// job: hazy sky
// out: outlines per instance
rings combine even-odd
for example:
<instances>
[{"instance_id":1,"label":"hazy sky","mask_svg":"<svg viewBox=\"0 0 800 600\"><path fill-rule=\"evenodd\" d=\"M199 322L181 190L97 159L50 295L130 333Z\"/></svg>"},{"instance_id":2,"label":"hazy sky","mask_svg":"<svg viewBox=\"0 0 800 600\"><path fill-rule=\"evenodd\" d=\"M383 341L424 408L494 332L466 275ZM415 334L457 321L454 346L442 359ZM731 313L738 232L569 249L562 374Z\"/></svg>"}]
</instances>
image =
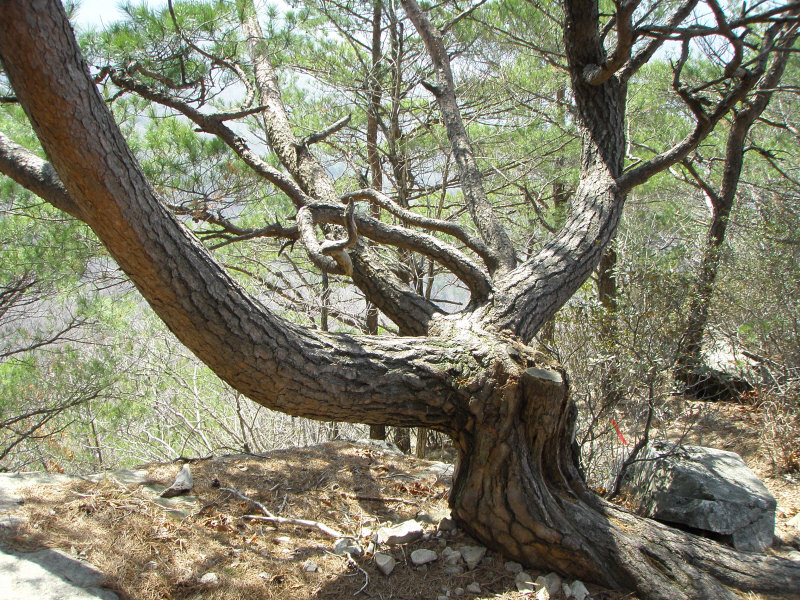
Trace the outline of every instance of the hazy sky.
<instances>
[{"instance_id":1,"label":"hazy sky","mask_svg":"<svg viewBox=\"0 0 800 600\"><path fill-rule=\"evenodd\" d=\"M78 25L84 27L108 25L121 18L122 14L119 5L125 3L124 0L80 0L80 4L77 15L76 21ZM166 0L133 0L133 4L139 5L144 4L154 7L166 6Z\"/></svg>"}]
</instances>

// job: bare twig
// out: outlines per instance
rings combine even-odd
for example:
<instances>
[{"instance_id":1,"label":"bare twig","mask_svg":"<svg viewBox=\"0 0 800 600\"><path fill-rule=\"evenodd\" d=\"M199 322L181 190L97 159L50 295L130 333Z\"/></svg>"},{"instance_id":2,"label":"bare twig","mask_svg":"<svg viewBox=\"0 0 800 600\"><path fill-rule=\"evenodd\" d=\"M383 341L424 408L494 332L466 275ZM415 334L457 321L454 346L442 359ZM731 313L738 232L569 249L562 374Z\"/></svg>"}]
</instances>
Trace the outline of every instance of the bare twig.
<instances>
[{"instance_id":1,"label":"bare twig","mask_svg":"<svg viewBox=\"0 0 800 600\"><path fill-rule=\"evenodd\" d=\"M241 518L245 519L265 521L280 524L288 524L316 528L326 535L335 538L340 538L345 537L344 534L320 522L311 520L290 518L291 517L279 517L273 514L261 503L253 499L246 496L234 488L224 487L219 490L227 492L239 498L256 506L265 515L246 515Z\"/></svg>"}]
</instances>

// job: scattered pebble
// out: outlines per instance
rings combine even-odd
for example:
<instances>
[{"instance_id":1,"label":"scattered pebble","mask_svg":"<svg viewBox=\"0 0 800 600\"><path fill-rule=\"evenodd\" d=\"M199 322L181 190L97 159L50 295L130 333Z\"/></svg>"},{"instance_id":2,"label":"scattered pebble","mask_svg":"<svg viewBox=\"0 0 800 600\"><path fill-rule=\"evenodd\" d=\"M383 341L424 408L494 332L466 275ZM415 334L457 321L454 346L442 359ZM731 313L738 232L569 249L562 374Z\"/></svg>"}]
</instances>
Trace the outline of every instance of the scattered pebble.
<instances>
[{"instance_id":1,"label":"scattered pebble","mask_svg":"<svg viewBox=\"0 0 800 600\"><path fill-rule=\"evenodd\" d=\"M417 540L423 537L424 531L422 525L415 520L409 520L390 527L382 527L377 530L376 538L378 544L393 545L409 543Z\"/></svg>"},{"instance_id":2,"label":"scattered pebble","mask_svg":"<svg viewBox=\"0 0 800 600\"><path fill-rule=\"evenodd\" d=\"M412 563L416 566L420 566L434 561L439 558L435 552L428 549L416 549L411 554L411 559Z\"/></svg>"},{"instance_id":3,"label":"scattered pebble","mask_svg":"<svg viewBox=\"0 0 800 600\"><path fill-rule=\"evenodd\" d=\"M457 526L455 522L452 518L448 517L443 517L439 522L437 528L440 531L448 532L452 532L456 530Z\"/></svg>"},{"instance_id":4,"label":"scattered pebble","mask_svg":"<svg viewBox=\"0 0 800 600\"><path fill-rule=\"evenodd\" d=\"M311 560L310 559L305 561L303 565L303 570L307 572L317 572L319 569L318 565Z\"/></svg>"},{"instance_id":5,"label":"scattered pebble","mask_svg":"<svg viewBox=\"0 0 800 600\"><path fill-rule=\"evenodd\" d=\"M213 572L207 572L200 578L199 582L204 585L208 585L210 586L217 585L219 581L218 575Z\"/></svg>"},{"instance_id":6,"label":"scattered pebble","mask_svg":"<svg viewBox=\"0 0 800 600\"><path fill-rule=\"evenodd\" d=\"M503 564L505 569L513 574L517 574L523 571L523 567L520 563L512 561L508 561Z\"/></svg>"},{"instance_id":7,"label":"scattered pebble","mask_svg":"<svg viewBox=\"0 0 800 600\"><path fill-rule=\"evenodd\" d=\"M364 551L361 545L357 541L352 538L340 538L335 542L333 550L335 554L340 555L349 554L354 557L359 557L363 555Z\"/></svg>"},{"instance_id":8,"label":"scattered pebble","mask_svg":"<svg viewBox=\"0 0 800 600\"><path fill-rule=\"evenodd\" d=\"M481 592L481 588L479 584L477 582L473 582L466 586L466 591L473 594L478 594Z\"/></svg>"},{"instance_id":9,"label":"scattered pebble","mask_svg":"<svg viewBox=\"0 0 800 600\"><path fill-rule=\"evenodd\" d=\"M536 592L535 599L538 600L552 600L553 596L552 597L550 593L546 587L542 587Z\"/></svg>"},{"instance_id":10,"label":"scattered pebble","mask_svg":"<svg viewBox=\"0 0 800 600\"><path fill-rule=\"evenodd\" d=\"M536 586L540 586L546 588L550 595L550 596L554 596L560 592L562 582L560 576L552 572L546 575L538 577L535 582Z\"/></svg>"},{"instance_id":11,"label":"scattered pebble","mask_svg":"<svg viewBox=\"0 0 800 600\"><path fill-rule=\"evenodd\" d=\"M462 557L461 552L448 547L445 547L441 554L442 561L447 565L457 565L462 561Z\"/></svg>"},{"instance_id":12,"label":"scattered pebble","mask_svg":"<svg viewBox=\"0 0 800 600\"><path fill-rule=\"evenodd\" d=\"M469 570L474 570L486 554L487 549L482 546L462 546L459 550Z\"/></svg>"},{"instance_id":13,"label":"scattered pebble","mask_svg":"<svg viewBox=\"0 0 800 600\"><path fill-rule=\"evenodd\" d=\"M567 597L576 600L586 600L589 596L589 592L585 585L579 580L575 580L570 587L570 593Z\"/></svg>"},{"instance_id":14,"label":"scattered pebble","mask_svg":"<svg viewBox=\"0 0 800 600\"><path fill-rule=\"evenodd\" d=\"M536 588L534 581L531 575L526 572L522 571L516 574L515 583L518 591L524 594L530 594L534 592Z\"/></svg>"},{"instance_id":15,"label":"scattered pebble","mask_svg":"<svg viewBox=\"0 0 800 600\"><path fill-rule=\"evenodd\" d=\"M376 565L381 572L386 576L389 576L394 569L396 565L396 560L390 555L382 553L375 553L374 558Z\"/></svg>"}]
</instances>

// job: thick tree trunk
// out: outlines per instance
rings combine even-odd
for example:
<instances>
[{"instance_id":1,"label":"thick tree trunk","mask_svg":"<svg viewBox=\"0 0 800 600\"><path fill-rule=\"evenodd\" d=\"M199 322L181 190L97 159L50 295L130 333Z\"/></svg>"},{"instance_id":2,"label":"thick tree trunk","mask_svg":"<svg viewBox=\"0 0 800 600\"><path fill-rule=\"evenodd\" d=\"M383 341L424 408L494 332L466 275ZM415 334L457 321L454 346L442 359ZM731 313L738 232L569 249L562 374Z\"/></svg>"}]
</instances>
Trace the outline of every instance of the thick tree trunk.
<instances>
[{"instance_id":1,"label":"thick tree trunk","mask_svg":"<svg viewBox=\"0 0 800 600\"><path fill-rule=\"evenodd\" d=\"M595 499L578 475L573 447L574 407L568 397L564 375L510 334L528 340L594 269L617 223L622 197L614 181L621 169L621 115L615 99L616 83L591 88L574 81L579 114L596 125L587 131L582 180L574 200L575 210L564 230L537 259L509 273L493 305L446 317L427 312L430 338L349 336L307 330L275 316L238 286L189 232L160 204L93 84L58 0L0 0L0 54L12 85L79 216L89 224L162 319L195 354L235 388L268 407L296 416L403 426L425 426L452 436L461 455L451 498L454 514L465 529L493 548L528 565L550 568L621 590L635 589L645 599L716 599L733 597L725 586L790 594L800 588L800 564L754 555L740 555L717 544L663 527ZM585 32L578 26L567 36L571 54L575 53ZM601 63L603 56L587 56L583 62Z\"/></svg>"},{"instance_id":2,"label":"thick tree trunk","mask_svg":"<svg viewBox=\"0 0 800 600\"><path fill-rule=\"evenodd\" d=\"M752 591L772 592L791 598L800 583L800 563L753 554L741 554L703 538L697 537L637 516L593 496L582 480L577 469L572 436L576 410L568 395L564 372L546 365L495 372L496 389L490 400L475 407L467 432L458 438L459 461L451 497L452 512L466 530L489 547L502 549L503 555L528 565L599 583L618 590L635 590L641 599L684 600L739 598L729 587Z\"/></svg>"}]
</instances>

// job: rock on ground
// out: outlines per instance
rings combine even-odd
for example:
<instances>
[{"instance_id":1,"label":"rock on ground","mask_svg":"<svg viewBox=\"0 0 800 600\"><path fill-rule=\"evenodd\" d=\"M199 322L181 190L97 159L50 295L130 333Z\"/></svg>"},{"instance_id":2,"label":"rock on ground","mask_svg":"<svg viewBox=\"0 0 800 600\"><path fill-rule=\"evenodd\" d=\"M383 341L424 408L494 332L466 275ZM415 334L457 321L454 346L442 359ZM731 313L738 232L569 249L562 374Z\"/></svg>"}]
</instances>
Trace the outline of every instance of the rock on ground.
<instances>
[{"instance_id":1,"label":"rock on ground","mask_svg":"<svg viewBox=\"0 0 800 600\"><path fill-rule=\"evenodd\" d=\"M393 545L409 543L418 540L423 537L424 531L422 525L418 522L414 520L409 520L390 527L382 527L377 530L377 540L379 544Z\"/></svg>"},{"instance_id":2,"label":"rock on ground","mask_svg":"<svg viewBox=\"0 0 800 600\"><path fill-rule=\"evenodd\" d=\"M441 554L442 561L447 565L456 565L460 563L462 559L462 555L459 551L445 546Z\"/></svg>"},{"instance_id":3,"label":"rock on ground","mask_svg":"<svg viewBox=\"0 0 800 600\"><path fill-rule=\"evenodd\" d=\"M564 584L564 594L566 598L573 600L586 600L589 596L589 591L580 580L576 580L570 585Z\"/></svg>"},{"instance_id":4,"label":"rock on ground","mask_svg":"<svg viewBox=\"0 0 800 600\"><path fill-rule=\"evenodd\" d=\"M459 550L469 570L475 569L485 555L487 550L485 547L479 546L462 546Z\"/></svg>"},{"instance_id":5,"label":"rock on ground","mask_svg":"<svg viewBox=\"0 0 800 600\"><path fill-rule=\"evenodd\" d=\"M7 599L65 600L118 600L118 596L112 591L99 587L104 575L90 564L80 561L61 551L48 549L27 553L19 553L0 549L0 598Z\"/></svg>"},{"instance_id":6,"label":"rock on ground","mask_svg":"<svg viewBox=\"0 0 800 600\"><path fill-rule=\"evenodd\" d=\"M377 567L385 576L389 576L394 569L396 565L396 560L390 555L382 553L374 553L374 559Z\"/></svg>"},{"instance_id":7,"label":"rock on ground","mask_svg":"<svg viewBox=\"0 0 800 600\"><path fill-rule=\"evenodd\" d=\"M363 555L364 551L360 544L352 538L340 538L335 542L333 550L335 554L340 555L349 554L354 557L359 557Z\"/></svg>"},{"instance_id":8,"label":"rock on ground","mask_svg":"<svg viewBox=\"0 0 800 600\"><path fill-rule=\"evenodd\" d=\"M560 576L553 572L546 575L538 577L535 582L536 586L547 589L550 596L555 597L561 590L562 582Z\"/></svg>"},{"instance_id":9,"label":"rock on ground","mask_svg":"<svg viewBox=\"0 0 800 600\"><path fill-rule=\"evenodd\" d=\"M317 572L319 569L318 565L310 559L305 561L303 565L303 570L307 572Z\"/></svg>"},{"instance_id":10,"label":"rock on ground","mask_svg":"<svg viewBox=\"0 0 800 600\"><path fill-rule=\"evenodd\" d=\"M481 588L479 584L477 582L473 582L466 586L466 591L473 594L478 594L481 592Z\"/></svg>"},{"instance_id":11,"label":"rock on ground","mask_svg":"<svg viewBox=\"0 0 800 600\"><path fill-rule=\"evenodd\" d=\"M633 490L633 500L637 510L641 514L669 524L677 524L712 533L738 550L747 551L761 551L771 546L774 535L776 500L736 453L699 446L680 446L669 442L657 441L647 446L642 458L649 459L635 463L628 479Z\"/></svg>"},{"instance_id":12,"label":"rock on ground","mask_svg":"<svg viewBox=\"0 0 800 600\"><path fill-rule=\"evenodd\" d=\"M184 464L180 471L179 471L173 484L161 493L161 497L168 498L188 493L193 487L193 478L189 464Z\"/></svg>"},{"instance_id":13,"label":"rock on ground","mask_svg":"<svg viewBox=\"0 0 800 600\"><path fill-rule=\"evenodd\" d=\"M72 600L119 600L115 592L99 587L104 575L92 565L59 550L47 549L26 553L16 552L0 547L0 599ZM0 473L0 527L16 525L21 519L12 513L19 507L19 489L31 485L57 485L66 483L78 478L65 475L39 472L27 473Z\"/></svg>"},{"instance_id":14,"label":"rock on ground","mask_svg":"<svg viewBox=\"0 0 800 600\"><path fill-rule=\"evenodd\" d=\"M433 551L426 549L417 549L410 554L412 563L416 566L420 566L434 561L438 558L437 554Z\"/></svg>"},{"instance_id":15,"label":"rock on ground","mask_svg":"<svg viewBox=\"0 0 800 600\"><path fill-rule=\"evenodd\" d=\"M524 571L522 571L516 574L515 581L516 586L519 592L525 594L533 593L536 589L536 585L531 575Z\"/></svg>"}]
</instances>

